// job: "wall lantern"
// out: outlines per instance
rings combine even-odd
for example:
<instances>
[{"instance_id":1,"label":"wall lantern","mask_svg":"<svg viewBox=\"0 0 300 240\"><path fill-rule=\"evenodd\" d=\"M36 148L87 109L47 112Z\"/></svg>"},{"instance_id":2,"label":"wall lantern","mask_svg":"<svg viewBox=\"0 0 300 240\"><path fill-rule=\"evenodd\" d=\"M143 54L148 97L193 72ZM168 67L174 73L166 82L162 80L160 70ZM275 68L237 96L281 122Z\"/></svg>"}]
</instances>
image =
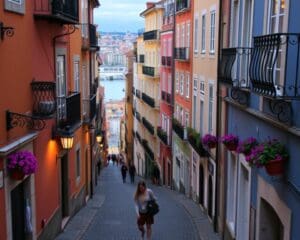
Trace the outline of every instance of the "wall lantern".
<instances>
[{"instance_id":1,"label":"wall lantern","mask_svg":"<svg viewBox=\"0 0 300 240\"><path fill-rule=\"evenodd\" d=\"M72 135L63 135L65 136L60 136L61 144L62 144L62 148L68 150L72 148L73 144L74 136Z\"/></svg>"},{"instance_id":2,"label":"wall lantern","mask_svg":"<svg viewBox=\"0 0 300 240\"><path fill-rule=\"evenodd\" d=\"M97 143L99 143L99 145L102 141L102 137L103 138L100 132L98 134L97 132L96 139Z\"/></svg>"}]
</instances>

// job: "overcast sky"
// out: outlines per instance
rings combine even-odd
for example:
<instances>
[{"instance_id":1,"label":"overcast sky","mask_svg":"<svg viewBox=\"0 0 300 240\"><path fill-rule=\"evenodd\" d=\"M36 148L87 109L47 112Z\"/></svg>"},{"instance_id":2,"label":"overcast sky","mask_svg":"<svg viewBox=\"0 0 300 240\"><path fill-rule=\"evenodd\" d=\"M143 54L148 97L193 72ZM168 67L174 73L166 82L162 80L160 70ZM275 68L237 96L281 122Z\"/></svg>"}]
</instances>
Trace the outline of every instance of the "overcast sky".
<instances>
[{"instance_id":1,"label":"overcast sky","mask_svg":"<svg viewBox=\"0 0 300 240\"><path fill-rule=\"evenodd\" d=\"M138 15L146 8L146 4L147 0L100 0L101 6L95 9L94 14L94 20L95 24L98 24L98 30L107 32L110 31L120 31L124 32L128 30L128 31L133 32L137 32L138 29L144 28L144 19Z\"/></svg>"}]
</instances>

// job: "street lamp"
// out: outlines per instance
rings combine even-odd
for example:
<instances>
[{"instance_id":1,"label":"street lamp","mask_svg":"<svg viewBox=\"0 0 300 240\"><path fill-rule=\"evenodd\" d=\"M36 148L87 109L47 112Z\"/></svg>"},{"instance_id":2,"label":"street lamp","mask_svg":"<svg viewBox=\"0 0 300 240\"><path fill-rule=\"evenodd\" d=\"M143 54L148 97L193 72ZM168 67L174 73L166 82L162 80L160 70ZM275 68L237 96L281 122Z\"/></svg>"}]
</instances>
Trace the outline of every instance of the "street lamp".
<instances>
[{"instance_id":1,"label":"street lamp","mask_svg":"<svg viewBox=\"0 0 300 240\"><path fill-rule=\"evenodd\" d=\"M60 136L60 138L63 149L67 149L68 150L72 148L73 144L74 136L72 135L63 135L65 136Z\"/></svg>"},{"instance_id":2,"label":"street lamp","mask_svg":"<svg viewBox=\"0 0 300 240\"><path fill-rule=\"evenodd\" d=\"M102 136L100 132L96 135L96 141L100 144L102 141Z\"/></svg>"}]
</instances>

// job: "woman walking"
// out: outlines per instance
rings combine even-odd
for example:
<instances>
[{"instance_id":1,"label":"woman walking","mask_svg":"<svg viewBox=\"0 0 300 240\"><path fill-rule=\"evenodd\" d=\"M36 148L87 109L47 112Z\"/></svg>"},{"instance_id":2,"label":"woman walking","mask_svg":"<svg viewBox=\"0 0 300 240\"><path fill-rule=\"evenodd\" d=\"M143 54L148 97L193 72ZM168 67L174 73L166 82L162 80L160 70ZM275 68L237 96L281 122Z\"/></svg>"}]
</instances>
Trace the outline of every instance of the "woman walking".
<instances>
[{"instance_id":1,"label":"woman walking","mask_svg":"<svg viewBox=\"0 0 300 240\"><path fill-rule=\"evenodd\" d=\"M147 240L151 240L152 231L151 226L154 222L154 218L153 215L148 214L147 211L147 204L149 200L154 199L156 200L156 197L154 195L152 190L147 188L145 183L144 181L140 181L137 186L137 187L134 198L136 207L137 219L137 223L138 227L141 232L141 239L144 239L145 231L144 226L146 223L147 236Z\"/></svg>"}]
</instances>

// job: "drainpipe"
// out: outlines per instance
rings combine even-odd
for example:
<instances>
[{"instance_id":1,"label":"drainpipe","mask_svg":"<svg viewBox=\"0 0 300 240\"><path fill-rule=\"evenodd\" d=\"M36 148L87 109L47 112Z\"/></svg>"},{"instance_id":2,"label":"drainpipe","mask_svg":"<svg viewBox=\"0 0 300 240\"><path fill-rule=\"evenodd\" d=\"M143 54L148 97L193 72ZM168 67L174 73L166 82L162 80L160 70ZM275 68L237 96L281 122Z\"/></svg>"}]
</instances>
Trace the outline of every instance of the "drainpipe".
<instances>
[{"instance_id":1,"label":"drainpipe","mask_svg":"<svg viewBox=\"0 0 300 240\"><path fill-rule=\"evenodd\" d=\"M220 180L219 173L223 173L219 170L219 160L220 158L219 153L220 155L219 148L219 144L217 144L216 153L216 178L215 199L215 208L214 227L214 231L217 232L218 230L218 216L219 212L218 203L219 199L221 199L219 195L221 181ZM219 0L219 21L218 42L218 51L217 74L218 76L219 69L220 67L219 62L219 58L221 50L223 32L222 29L222 20L223 0ZM219 136L220 132L220 128L221 120L220 122L221 113L219 110L220 105L221 107L220 100L220 89L219 82L217 79L217 94L216 92L217 97L216 110L217 108L216 131L216 136ZM223 209L226 209L225 206L223 206Z\"/></svg>"}]
</instances>

